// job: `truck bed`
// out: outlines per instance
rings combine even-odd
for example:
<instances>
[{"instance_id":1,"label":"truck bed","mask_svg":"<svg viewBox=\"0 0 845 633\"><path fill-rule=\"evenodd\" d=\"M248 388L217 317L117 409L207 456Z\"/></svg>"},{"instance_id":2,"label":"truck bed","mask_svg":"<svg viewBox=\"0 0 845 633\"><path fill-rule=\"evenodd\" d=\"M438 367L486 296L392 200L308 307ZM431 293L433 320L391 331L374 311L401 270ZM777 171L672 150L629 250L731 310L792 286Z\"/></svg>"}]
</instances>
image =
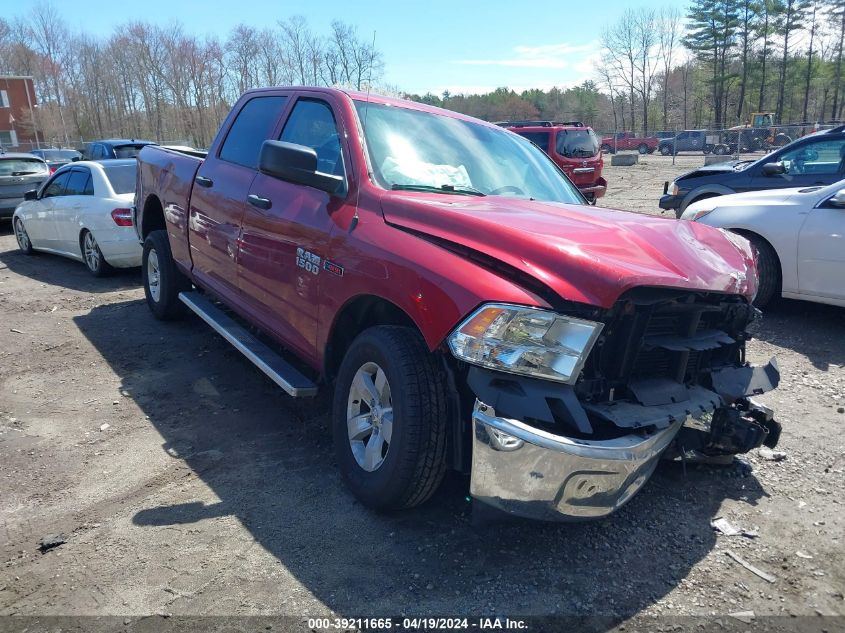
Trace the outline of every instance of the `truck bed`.
<instances>
[{"instance_id":1,"label":"truck bed","mask_svg":"<svg viewBox=\"0 0 845 633\"><path fill-rule=\"evenodd\" d=\"M190 271L191 263L188 242L188 224L191 192L197 172L203 162L204 152L176 150L158 146L147 146L141 150L138 159L138 172L135 202L136 209L135 224L139 237L148 233L145 223L145 211L152 205L159 205L163 211L166 222L166 228L175 262L186 271Z\"/></svg>"}]
</instances>

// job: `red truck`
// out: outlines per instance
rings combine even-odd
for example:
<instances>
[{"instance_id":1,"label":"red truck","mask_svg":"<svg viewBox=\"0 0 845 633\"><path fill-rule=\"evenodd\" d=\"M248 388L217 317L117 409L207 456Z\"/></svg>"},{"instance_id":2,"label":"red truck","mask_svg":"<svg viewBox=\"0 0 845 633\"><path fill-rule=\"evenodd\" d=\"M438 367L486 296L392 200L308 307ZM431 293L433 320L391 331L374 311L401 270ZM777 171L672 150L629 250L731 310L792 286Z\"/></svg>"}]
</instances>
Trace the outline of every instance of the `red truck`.
<instances>
[{"instance_id":1,"label":"red truck","mask_svg":"<svg viewBox=\"0 0 845 633\"><path fill-rule=\"evenodd\" d=\"M558 122L550 121L505 121L496 123L530 140L547 154L576 186L591 204L595 204L596 200L606 194L607 182L602 176L603 164L602 152L599 147L598 139L592 129L577 121Z\"/></svg>"},{"instance_id":2,"label":"red truck","mask_svg":"<svg viewBox=\"0 0 845 633\"><path fill-rule=\"evenodd\" d=\"M730 455L777 442L780 426L751 396L777 386L777 365L749 366L743 354L757 280L753 254L747 240L704 225L590 207L544 152L515 133L456 113L402 100L324 88L274 88L249 91L234 105L205 158L153 145L140 152L134 221L143 247L143 284L148 305L158 319L175 319L192 310L293 397L315 396L320 385L333 390L332 430L337 463L351 491L375 510L405 508L424 502L436 489L448 467L469 473L472 497L507 512L540 519L583 519L607 515L628 501L648 479L660 457Z\"/></svg>"},{"instance_id":3,"label":"red truck","mask_svg":"<svg viewBox=\"0 0 845 633\"><path fill-rule=\"evenodd\" d=\"M657 149L660 139L656 137L642 137L638 136L633 132L618 132L613 135L602 138L601 145L601 150L606 153L614 153L617 151L632 150L636 150L643 155L652 153Z\"/></svg>"}]
</instances>

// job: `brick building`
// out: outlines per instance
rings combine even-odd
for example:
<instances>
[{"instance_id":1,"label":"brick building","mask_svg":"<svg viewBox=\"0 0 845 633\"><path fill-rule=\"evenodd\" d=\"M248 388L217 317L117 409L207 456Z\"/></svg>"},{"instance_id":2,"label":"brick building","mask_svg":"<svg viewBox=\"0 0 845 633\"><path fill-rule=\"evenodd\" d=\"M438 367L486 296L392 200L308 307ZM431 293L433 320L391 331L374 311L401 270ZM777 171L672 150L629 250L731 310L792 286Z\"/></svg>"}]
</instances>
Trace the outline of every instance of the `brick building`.
<instances>
[{"instance_id":1,"label":"brick building","mask_svg":"<svg viewBox=\"0 0 845 633\"><path fill-rule=\"evenodd\" d=\"M39 146L42 140L38 136L35 126L37 101L33 78L29 77L0 75L0 144L5 149L11 151L28 151Z\"/></svg>"}]
</instances>

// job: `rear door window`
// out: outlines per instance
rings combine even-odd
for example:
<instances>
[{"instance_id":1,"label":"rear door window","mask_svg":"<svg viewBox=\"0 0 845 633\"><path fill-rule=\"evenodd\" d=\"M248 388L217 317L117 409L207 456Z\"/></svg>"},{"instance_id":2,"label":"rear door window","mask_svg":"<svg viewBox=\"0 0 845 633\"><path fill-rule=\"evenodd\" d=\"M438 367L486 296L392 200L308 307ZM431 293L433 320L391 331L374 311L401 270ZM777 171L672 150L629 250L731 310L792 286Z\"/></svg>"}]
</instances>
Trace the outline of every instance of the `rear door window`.
<instances>
[{"instance_id":1,"label":"rear door window","mask_svg":"<svg viewBox=\"0 0 845 633\"><path fill-rule=\"evenodd\" d=\"M246 103L238 114L229 131L219 153L219 159L253 169L257 169L260 150L264 141L268 140L287 100L287 96L254 97Z\"/></svg>"},{"instance_id":2,"label":"rear door window","mask_svg":"<svg viewBox=\"0 0 845 633\"><path fill-rule=\"evenodd\" d=\"M66 195L85 195L86 185L90 177L87 169L75 169L70 172L70 176L67 181L66 186Z\"/></svg>"}]
</instances>

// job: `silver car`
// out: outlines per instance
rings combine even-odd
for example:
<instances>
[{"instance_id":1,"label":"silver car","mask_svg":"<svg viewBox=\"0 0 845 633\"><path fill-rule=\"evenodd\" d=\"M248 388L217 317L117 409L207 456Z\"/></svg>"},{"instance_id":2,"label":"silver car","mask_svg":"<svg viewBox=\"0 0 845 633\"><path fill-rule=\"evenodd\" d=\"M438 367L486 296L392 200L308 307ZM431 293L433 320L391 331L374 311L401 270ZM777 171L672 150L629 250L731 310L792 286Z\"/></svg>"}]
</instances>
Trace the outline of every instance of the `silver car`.
<instances>
[{"instance_id":1,"label":"silver car","mask_svg":"<svg viewBox=\"0 0 845 633\"><path fill-rule=\"evenodd\" d=\"M13 216L15 209L24 199L24 194L28 191L37 189L40 185L50 174L49 167L43 159L29 153L0 153L0 220L9 219Z\"/></svg>"}]
</instances>

